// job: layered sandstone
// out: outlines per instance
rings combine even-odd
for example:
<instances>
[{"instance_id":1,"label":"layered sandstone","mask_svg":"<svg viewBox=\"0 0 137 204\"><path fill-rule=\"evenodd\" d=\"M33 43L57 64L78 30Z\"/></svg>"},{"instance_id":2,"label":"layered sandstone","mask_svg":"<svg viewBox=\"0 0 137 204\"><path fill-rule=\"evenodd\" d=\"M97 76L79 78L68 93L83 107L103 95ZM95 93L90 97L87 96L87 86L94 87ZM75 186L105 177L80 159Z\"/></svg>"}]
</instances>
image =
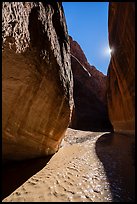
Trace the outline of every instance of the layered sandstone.
<instances>
[{"instance_id":1,"label":"layered sandstone","mask_svg":"<svg viewBox=\"0 0 137 204\"><path fill-rule=\"evenodd\" d=\"M3 159L10 159L19 160L37 157L55 153L58 149L60 143L69 124L73 102L72 95L72 77L70 57L70 48L68 35L62 5L61 3L27 2L4 2L2 6L2 36L3 40L2 49L2 149Z\"/></svg>"},{"instance_id":2,"label":"layered sandstone","mask_svg":"<svg viewBox=\"0 0 137 204\"><path fill-rule=\"evenodd\" d=\"M110 128L111 126L110 122L109 121L107 112L106 87L106 76L88 63L84 53L83 52L79 44L70 37L71 57L71 65L73 74L74 82L73 94L75 106L74 106L72 118L70 126L73 128L84 129L96 130Z\"/></svg>"},{"instance_id":3,"label":"layered sandstone","mask_svg":"<svg viewBox=\"0 0 137 204\"><path fill-rule=\"evenodd\" d=\"M112 2L109 5L109 43L113 50L111 60L108 71L108 95L107 93L108 103L109 117L114 128L114 131L118 132L127 133L134 133L135 127L135 6L134 2L121 2L116 3Z\"/></svg>"}]
</instances>

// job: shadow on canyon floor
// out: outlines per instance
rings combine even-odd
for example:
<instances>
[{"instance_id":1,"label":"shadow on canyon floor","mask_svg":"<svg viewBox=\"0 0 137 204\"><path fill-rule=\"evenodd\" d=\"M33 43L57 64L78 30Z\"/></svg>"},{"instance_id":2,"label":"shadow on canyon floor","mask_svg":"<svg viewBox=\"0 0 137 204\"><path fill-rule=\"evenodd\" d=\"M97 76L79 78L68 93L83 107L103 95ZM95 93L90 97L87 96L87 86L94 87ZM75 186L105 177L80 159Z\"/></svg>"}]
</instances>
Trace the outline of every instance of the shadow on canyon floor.
<instances>
[{"instance_id":1,"label":"shadow on canyon floor","mask_svg":"<svg viewBox=\"0 0 137 204\"><path fill-rule=\"evenodd\" d=\"M8 196L19 187L26 181L35 174L46 166L46 165L51 158L53 156L48 156L46 157L40 158L23 161L17 161L6 163L5 162L2 166L2 199L3 199Z\"/></svg>"},{"instance_id":2,"label":"shadow on canyon floor","mask_svg":"<svg viewBox=\"0 0 137 204\"><path fill-rule=\"evenodd\" d=\"M134 202L135 190L135 176L134 145L134 136L130 135L125 135L113 133L108 133L103 135L97 140L96 145L96 152L98 157L102 163L104 167L104 169L110 185L110 189L112 196L113 202Z\"/></svg>"}]
</instances>

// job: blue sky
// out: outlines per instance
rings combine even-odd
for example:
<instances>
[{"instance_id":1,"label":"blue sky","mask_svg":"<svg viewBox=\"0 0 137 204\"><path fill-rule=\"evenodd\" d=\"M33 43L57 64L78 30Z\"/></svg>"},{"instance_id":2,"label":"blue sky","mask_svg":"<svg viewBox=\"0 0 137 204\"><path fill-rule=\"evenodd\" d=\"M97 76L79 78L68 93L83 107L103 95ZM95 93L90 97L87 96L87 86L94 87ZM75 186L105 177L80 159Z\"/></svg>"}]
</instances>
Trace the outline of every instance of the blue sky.
<instances>
[{"instance_id":1,"label":"blue sky","mask_svg":"<svg viewBox=\"0 0 137 204\"><path fill-rule=\"evenodd\" d=\"M107 73L108 66L110 61L110 57L108 39L108 6L109 2L62 2L65 14L67 25L69 35L72 36L73 40L77 41L80 45L86 56L88 61L91 65L93 65L99 70L106 75Z\"/></svg>"}]
</instances>

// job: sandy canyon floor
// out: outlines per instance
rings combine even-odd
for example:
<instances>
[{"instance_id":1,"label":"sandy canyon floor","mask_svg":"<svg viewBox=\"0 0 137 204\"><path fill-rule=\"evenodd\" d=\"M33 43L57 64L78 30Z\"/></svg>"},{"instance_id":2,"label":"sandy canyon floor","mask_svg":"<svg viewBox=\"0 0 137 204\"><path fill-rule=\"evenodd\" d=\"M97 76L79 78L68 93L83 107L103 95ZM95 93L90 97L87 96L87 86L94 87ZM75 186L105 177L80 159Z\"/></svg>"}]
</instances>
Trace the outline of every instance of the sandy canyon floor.
<instances>
[{"instance_id":1,"label":"sandy canyon floor","mask_svg":"<svg viewBox=\"0 0 137 204\"><path fill-rule=\"evenodd\" d=\"M47 158L43 158L9 164L4 165L3 170L3 183L2 190L3 194L2 196L3 202L24 202L29 201L34 202L38 201L49 202L55 201L56 202L69 202L73 201L80 202L99 202L134 201L134 183L135 173L133 155L134 157L134 141L133 137L124 135L112 134L108 132L94 132L75 130L68 128L66 135L61 144L61 146L58 152L52 156Z\"/></svg>"}]
</instances>

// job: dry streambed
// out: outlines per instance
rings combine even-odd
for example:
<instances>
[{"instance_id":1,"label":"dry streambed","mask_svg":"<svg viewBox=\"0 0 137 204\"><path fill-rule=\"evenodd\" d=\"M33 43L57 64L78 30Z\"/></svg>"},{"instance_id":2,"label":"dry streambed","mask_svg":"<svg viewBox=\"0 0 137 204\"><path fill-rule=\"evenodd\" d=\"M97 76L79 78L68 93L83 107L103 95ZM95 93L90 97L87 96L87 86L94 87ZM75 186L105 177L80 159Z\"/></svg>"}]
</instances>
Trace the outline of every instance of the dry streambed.
<instances>
[{"instance_id":1,"label":"dry streambed","mask_svg":"<svg viewBox=\"0 0 137 204\"><path fill-rule=\"evenodd\" d=\"M95 202L105 202L122 201L126 199L125 201L132 201L133 197L127 189L131 189L133 187L122 188L122 185L126 185L124 184L121 178L122 173L117 176L117 166L116 159L112 163L113 158L117 156L118 149L112 148L112 138L109 143L104 141L109 141L109 137L110 135L103 132L91 132L75 130L68 128L66 135L61 144L59 151L55 154L52 157L44 168L31 177L11 194L2 201L6 202L39 201L53 202L51 201L72 201ZM101 143L104 148L100 148L97 143L98 139L101 139ZM99 155L103 153L104 150L104 154L105 160L101 160ZM106 154L106 149L108 149L108 154ZM106 138L105 138L101 135L106 135Z\"/></svg>"}]
</instances>

